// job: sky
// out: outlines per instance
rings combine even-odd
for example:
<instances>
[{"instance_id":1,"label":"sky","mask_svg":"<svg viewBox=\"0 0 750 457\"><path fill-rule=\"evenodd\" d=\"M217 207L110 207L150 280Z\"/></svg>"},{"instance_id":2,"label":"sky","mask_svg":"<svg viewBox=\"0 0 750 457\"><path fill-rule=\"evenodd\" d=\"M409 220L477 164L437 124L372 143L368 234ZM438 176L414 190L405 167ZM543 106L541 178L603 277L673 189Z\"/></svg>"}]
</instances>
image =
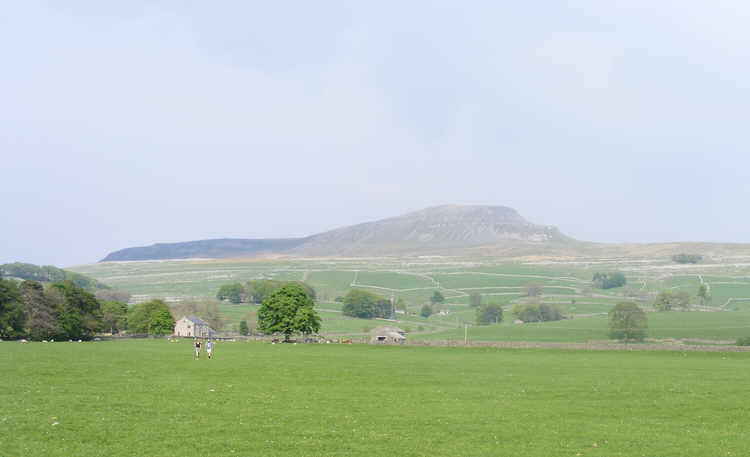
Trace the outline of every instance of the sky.
<instances>
[{"instance_id":1,"label":"sky","mask_svg":"<svg viewBox=\"0 0 750 457\"><path fill-rule=\"evenodd\" d=\"M64 266L96 262L112 251L133 246L211 238L268 238L302 236L443 204L509 205L532 223L558 226L562 232L577 239L602 242L710 241L750 243L750 155L750 3L742 1L400 1L354 2L44 1L4 2L0 22L0 263L17 261Z\"/></svg>"}]
</instances>

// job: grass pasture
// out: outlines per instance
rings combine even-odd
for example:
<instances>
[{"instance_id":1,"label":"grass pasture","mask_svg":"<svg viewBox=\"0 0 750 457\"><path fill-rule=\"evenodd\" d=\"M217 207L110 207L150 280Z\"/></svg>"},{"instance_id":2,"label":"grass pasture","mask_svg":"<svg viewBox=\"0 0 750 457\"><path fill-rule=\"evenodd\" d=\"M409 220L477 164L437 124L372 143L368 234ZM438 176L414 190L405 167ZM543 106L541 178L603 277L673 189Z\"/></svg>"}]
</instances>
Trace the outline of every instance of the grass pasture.
<instances>
[{"instance_id":1,"label":"grass pasture","mask_svg":"<svg viewBox=\"0 0 750 457\"><path fill-rule=\"evenodd\" d=\"M341 456L655 456L665 457L742 456L750 446L746 428L745 396L750 378L749 353L630 352L403 347L352 345L273 345L265 343L218 343L214 360L193 360L190 342L168 343L165 339L90 343L0 343L0 368L4 378L0 416L0 448L4 457L29 456Z\"/></svg>"}]
</instances>

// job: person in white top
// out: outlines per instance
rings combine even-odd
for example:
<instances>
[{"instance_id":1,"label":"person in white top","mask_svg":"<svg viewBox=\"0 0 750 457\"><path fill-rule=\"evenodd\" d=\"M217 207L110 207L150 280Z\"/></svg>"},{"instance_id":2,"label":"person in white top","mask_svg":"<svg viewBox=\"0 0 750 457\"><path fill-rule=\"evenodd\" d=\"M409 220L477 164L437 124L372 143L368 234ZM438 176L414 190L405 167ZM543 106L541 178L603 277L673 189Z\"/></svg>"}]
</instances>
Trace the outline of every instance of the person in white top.
<instances>
[{"instance_id":1,"label":"person in white top","mask_svg":"<svg viewBox=\"0 0 750 457\"><path fill-rule=\"evenodd\" d=\"M213 342L209 340L206 344L206 349L208 358L211 359L212 356Z\"/></svg>"}]
</instances>

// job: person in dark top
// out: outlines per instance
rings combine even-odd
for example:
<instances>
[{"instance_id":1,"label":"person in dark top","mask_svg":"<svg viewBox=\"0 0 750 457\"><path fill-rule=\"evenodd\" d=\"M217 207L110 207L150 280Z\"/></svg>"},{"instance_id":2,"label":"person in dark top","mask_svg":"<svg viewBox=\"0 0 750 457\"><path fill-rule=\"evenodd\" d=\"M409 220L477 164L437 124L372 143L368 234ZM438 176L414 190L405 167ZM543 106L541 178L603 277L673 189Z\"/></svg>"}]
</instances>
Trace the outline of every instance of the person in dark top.
<instances>
[{"instance_id":1,"label":"person in dark top","mask_svg":"<svg viewBox=\"0 0 750 457\"><path fill-rule=\"evenodd\" d=\"M196 338L194 346L195 348L195 359L198 359L200 356L201 347L201 343L199 339L198 341Z\"/></svg>"}]
</instances>

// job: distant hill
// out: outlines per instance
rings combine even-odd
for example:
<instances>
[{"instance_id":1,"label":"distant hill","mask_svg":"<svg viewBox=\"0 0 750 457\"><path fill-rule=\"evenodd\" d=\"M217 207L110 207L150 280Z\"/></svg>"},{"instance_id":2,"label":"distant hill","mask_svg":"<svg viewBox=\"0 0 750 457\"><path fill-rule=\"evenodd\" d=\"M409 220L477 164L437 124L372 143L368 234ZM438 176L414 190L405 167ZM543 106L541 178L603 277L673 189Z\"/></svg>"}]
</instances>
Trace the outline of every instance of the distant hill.
<instances>
[{"instance_id":1,"label":"distant hill","mask_svg":"<svg viewBox=\"0 0 750 457\"><path fill-rule=\"evenodd\" d=\"M271 239L225 239L205 240L176 243L161 243L150 246L127 248L109 254L101 261L124 261L203 258L246 257L267 254L284 254L302 256L363 256L447 254L474 251L484 246L494 254L498 252L513 252L538 251L542 248L564 249L568 244L577 242L562 234L555 227L535 225L527 221L514 209L501 206L476 206L446 205L426 209L399 216L337 229L303 238Z\"/></svg>"},{"instance_id":2,"label":"distant hill","mask_svg":"<svg viewBox=\"0 0 750 457\"><path fill-rule=\"evenodd\" d=\"M101 289L109 289L108 286L92 278L82 274L62 269L52 266L40 266L32 264L17 262L0 265L0 273L5 277L9 277L24 280L33 280L41 282L57 282L69 280L78 286L91 291L95 291Z\"/></svg>"},{"instance_id":3,"label":"distant hill","mask_svg":"<svg viewBox=\"0 0 750 457\"><path fill-rule=\"evenodd\" d=\"M310 238L289 238L285 239L216 239L171 243L159 243L149 246L127 248L110 253L101 261L131 261L154 260L200 258L215 258L244 257L288 251L307 241Z\"/></svg>"}]
</instances>

